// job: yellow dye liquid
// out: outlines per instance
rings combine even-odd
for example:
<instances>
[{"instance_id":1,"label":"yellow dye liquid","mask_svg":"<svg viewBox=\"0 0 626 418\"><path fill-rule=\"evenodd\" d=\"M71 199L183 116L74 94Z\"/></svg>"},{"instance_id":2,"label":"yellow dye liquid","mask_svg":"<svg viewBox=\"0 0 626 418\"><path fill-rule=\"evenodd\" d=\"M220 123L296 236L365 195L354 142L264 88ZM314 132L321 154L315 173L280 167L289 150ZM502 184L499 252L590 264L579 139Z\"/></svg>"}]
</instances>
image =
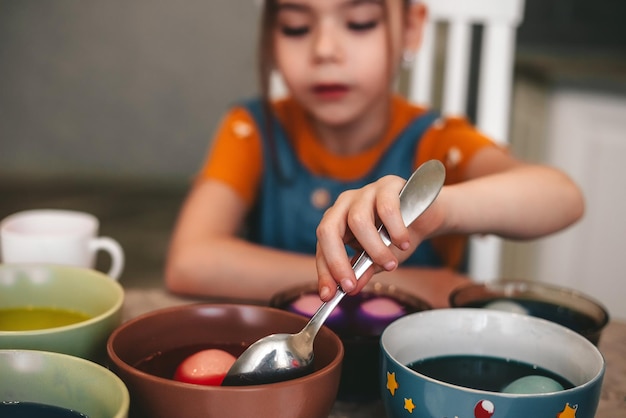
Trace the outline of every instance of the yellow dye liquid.
<instances>
[{"instance_id":1,"label":"yellow dye liquid","mask_svg":"<svg viewBox=\"0 0 626 418\"><path fill-rule=\"evenodd\" d=\"M66 326L87 320L91 318L90 316L80 312L56 308L38 307L19 307L17 308L8 308L0 309L0 331L19 331L38 330Z\"/></svg>"}]
</instances>

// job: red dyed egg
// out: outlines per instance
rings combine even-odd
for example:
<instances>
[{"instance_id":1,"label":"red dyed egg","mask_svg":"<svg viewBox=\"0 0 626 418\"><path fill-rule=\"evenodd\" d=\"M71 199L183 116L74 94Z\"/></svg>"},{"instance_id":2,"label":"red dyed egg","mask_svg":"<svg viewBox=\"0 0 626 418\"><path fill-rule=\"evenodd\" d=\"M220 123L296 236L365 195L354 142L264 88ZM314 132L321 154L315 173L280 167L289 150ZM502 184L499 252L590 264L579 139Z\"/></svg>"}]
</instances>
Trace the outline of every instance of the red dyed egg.
<instances>
[{"instance_id":1,"label":"red dyed egg","mask_svg":"<svg viewBox=\"0 0 626 418\"><path fill-rule=\"evenodd\" d=\"M236 359L233 355L225 351L217 349L209 349L195 353L184 360L178 367L175 374L174 380L186 383L217 386L221 384L227 373Z\"/></svg>"}]
</instances>

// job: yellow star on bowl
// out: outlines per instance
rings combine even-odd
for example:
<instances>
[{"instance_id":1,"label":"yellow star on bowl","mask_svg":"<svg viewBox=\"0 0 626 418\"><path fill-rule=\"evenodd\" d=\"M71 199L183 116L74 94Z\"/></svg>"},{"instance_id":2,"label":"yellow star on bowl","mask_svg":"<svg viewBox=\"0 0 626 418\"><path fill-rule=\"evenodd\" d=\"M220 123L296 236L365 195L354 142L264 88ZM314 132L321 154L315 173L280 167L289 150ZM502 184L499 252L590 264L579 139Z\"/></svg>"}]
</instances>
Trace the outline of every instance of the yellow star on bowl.
<instances>
[{"instance_id":1,"label":"yellow star on bowl","mask_svg":"<svg viewBox=\"0 0 626 418\"><path fill-rule=\"evenodd\" d=\"M415 406L411 398L404 398L404 409L408 411L410 413L412 413Z\"/></svg>"},{"instance_id":2,"label":"yellow star on bowl","mask_svg":"<svg viewBox=\"0 0 626 418\"><path fill-rule=\"evenodd\" d=\"M395 373L395 372L391 373L387 371L387 383L386 387L390 392L393 397L395 395L395 391L399 386L396 380Z\"/></svg>"}]
</instances>

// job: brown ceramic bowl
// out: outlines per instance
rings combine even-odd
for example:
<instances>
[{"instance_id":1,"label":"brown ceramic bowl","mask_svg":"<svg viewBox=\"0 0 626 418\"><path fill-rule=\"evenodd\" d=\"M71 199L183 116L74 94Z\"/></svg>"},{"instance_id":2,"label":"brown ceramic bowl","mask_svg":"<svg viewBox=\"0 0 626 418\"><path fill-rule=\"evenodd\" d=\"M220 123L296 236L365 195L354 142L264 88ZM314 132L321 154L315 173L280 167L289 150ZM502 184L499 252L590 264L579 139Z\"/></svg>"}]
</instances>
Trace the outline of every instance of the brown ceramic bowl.
<instances>
[{"instance_id":1,"label":"brown ceramic bowl","mask_svg":"<svg viewBox=\"0 0 626 418\"><path fill-rule=\"evenodd\" d=\"M609 321L609 313L603 305L589 296L575 290L559 286L547 284L535 281L516 279L505 279L494 282L470 284L459 288L450 294L450 303L451 307L489 308L527 314L554 322L576 331L597 345L603 329Z\"/></svg>"},{"instance_id":2,"label":"brown ceramic bowl","mask_svg":"<svg viewBox=\"0 0 626 418\"><path fill-rule=\"evenodd\" d=\"M326 325L340 337L344 345L345 353L339 387L338 399L348 401L362 401L380 398L380 375L378 366L381 354L380 347L380 337L384 329L393 321L405 315L432 309L431 306L421 299L403 292L400 288L375 281L371 281L358 295L345 297L326 321ZM315 286L311 285L284 290L273 297L270 302L271 306L300 314L308 318L315 312L308 307L303 311L298 301L307 300L321 304ZM386 307L398 308L398 311L385 315L375 312L376 308Z\"/></svg>"},{"instance_id":3,"label":"brown ceramic bowl","mask_svg":"<svg viewBox=\"0 0 626 418\"><path fill-rule=\"evenodd\" d=\"M127 385L131 396L130 418L214 418L238 418L260 416L279 418L320 418L329 416L337 393L344 350L340 338L325 326L319 331L314 344L314 371L309 375L293 380L270 384L240 387L206 386L178 382L172 379L174 369L186 357L202 346L220 348L239 346L241 350L256 340L273 333L291 333L300 331L308 320L304 317L269 307L235 304L192 304L163 309L151 312L124 323L111 334L107 346L113 369ZM151 368L140 365L152 363Z\"/></svg>"}]
</instances>

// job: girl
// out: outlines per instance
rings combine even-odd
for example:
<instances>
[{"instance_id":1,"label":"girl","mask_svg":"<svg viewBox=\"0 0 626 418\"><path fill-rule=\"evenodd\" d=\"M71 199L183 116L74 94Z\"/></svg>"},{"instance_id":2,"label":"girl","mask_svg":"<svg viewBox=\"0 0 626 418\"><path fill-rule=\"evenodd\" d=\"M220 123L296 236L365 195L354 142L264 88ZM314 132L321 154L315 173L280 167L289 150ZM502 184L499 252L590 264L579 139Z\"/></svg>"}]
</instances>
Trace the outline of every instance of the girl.
<instances>
[{"instance_id":1,"label":"girl","mask_svg":"<svg viewBox=\"0 0 626 418\"><path fill-rule=\"evenodd\" d=\"M348 207L372 206L372 199L361 196L389 182L396 193L400 178L376 180L390 174L406 178L421 162L435 158L446 164L448 185L457 192L449 202L457 210L469 207L474 215L463 228L444 226L448 219L441 219L437 229L409 239L407 232L396 225L394 200L387 204L392 213L378 215L391 226L397 248L413 253L402 268L396 269L399 259L372 243L378 261L389 272L381 275L381 281L392 281L436 306L446 306L448 292L469 279L458 272L464 264L465 232L508 232L522 234L526 221L537 221L537 235L558 229L574 221L582 214L582 199L576 187L559 171L521 163L461 119L440 120L436 115L393 94L392 85L403 55L414 53L420 42L422 25L427 13L423 5L403 0L265 0L262 18L260 49L261 98L234 107L225 117L204 165L182 209L172 239L166 267L166 283L170 291L187 294L266 301L283 288L314 283L317 277L315 260L316 228L323 215L341 192L374 183L340 200L319 229L321 249L320 296L326 301L334 292L333 283L338 280L347 292L357 292L353 277L345 269L347 255L342 245L346 222L356 231L363 231L365 242L370 247L369 224L360 225L373 217L366 210L344 211ZM267 98L269 74L275 68L280 71L290 92L288 99L272 102ZM486 225L481 212L503 221ZM517 216L530 202L534 205L523 219ZM455 213L443 209L431 212L433 217ZM427 236L439 237L424 241L415 252L414 245ZM360 221L353 213L369 215ZM538 214L543 210L550 212L542 218ZM488 195L480 200L475 193Z\"/></svg>"}]
</instances>

